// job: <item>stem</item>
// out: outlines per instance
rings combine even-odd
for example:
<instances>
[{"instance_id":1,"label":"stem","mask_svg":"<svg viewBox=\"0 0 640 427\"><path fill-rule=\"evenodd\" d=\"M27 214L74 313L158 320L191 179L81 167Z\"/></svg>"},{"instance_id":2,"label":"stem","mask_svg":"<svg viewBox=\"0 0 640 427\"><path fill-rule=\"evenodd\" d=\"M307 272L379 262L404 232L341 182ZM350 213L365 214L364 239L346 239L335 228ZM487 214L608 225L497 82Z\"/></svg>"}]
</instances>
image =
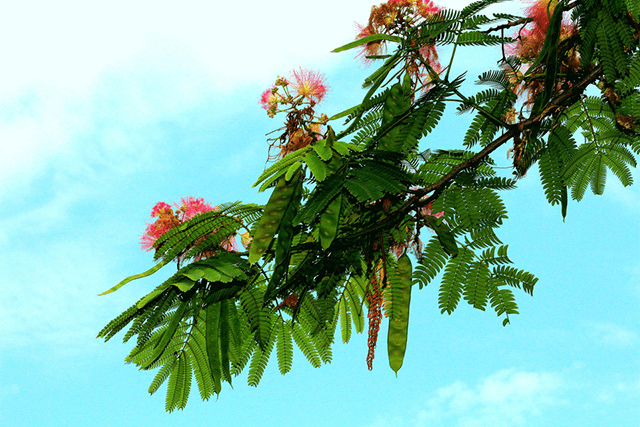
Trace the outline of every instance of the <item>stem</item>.
<instances>
[{"instance_id":1,"label":"stem","mask_svg":"<svg viewBox=\"0 0 640 427\"><path fill-rule=\"evenodd\" d=\"M456 52L458 44L458 40L460 36L460 30L457 31L456 41L454 44L452 53L450 59L449 64L447 67L447 71L444 78L445 81L448 81L453 62Z\"/></svg>"}]
</instances>

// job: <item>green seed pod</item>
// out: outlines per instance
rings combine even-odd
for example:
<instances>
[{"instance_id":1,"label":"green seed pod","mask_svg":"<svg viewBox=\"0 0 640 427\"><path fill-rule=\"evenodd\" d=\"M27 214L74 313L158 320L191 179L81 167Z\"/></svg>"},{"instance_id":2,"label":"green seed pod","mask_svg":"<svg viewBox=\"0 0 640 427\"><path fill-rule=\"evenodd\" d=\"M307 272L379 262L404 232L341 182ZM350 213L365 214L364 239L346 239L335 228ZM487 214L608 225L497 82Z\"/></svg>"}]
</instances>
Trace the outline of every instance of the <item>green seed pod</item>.
<instances>
[{"instance_id":1,"label":"green seed pod","mask_svg":"<svg viewBox=\"0 0 640 427\"><path fill-rule=\"evenodd\" d=\"M411 291L412 265L409 256L405 254L398 259L397 272L398 280L392 283L393 286L398 286L399 289L392 289L392 295L397 296L392 302L396 316L389 316L388 345L388 354L390 367L396 374L402 366L407 344Z\"/></svg>"},{"instance_id":2,"label":"green seed pod","mask_svg":"<svg viewBox=\"0 0 640 427\"><path fill-rule=\"evenodd\" d=\"M222 374L223 379L232 384L232 379L230 371L229 344L230 339L230 330L228 318L229 317L228 310L229 312L228 306L234 303L227 299L220 301L219 335L220 353L220 358Z\"/></svg>"},{"instance_id":3,"label":"green seed pod","mask_svg":"<svg viewBox=\"0 0 640 427\"><path fill-rule=\"evenodd\" d=\"M205 337L207 356L212 377L214 384L214 391L218 394L221 390L221 378L222 376L220 354L219 332L220 312L220 303L213 304L210 304L206 309Z\"/></svg>"},{"instance_id":4,"label":"green seed pod","mask_svg":"<svg viewBox=\"0 0 640 427\"><path fill-rule=\"evenodd\" d=\"M391 88L387 97L383 108L381 129L386 129L396 120L396 116L402 113L408 106L407 100L404 93L403 87L400 83L396 83ZM378 147L380 150L389 151L394 151L396 148L396 138L399 133L399 129L396 127L388 131L381 137Z\"/></svg>"},{"instance_id":5,"label":"green seed pod","mask_svg":"<svg viewBox=\"0 0 640 427\"><path fill-rule=\"evenodd\" d=\"M291 255L291 247L294 235L294 222L298 212L298 208L302 193L302 183L300 179L295 188L293 195L280 222L277 239L275 243L275 265L273 273L264 296L266 302L275 295L282 282L285 277L289 267Z\"/></svg>"},{"instance_id":6,"label":"green seed pod","mask_svg":"<svg viewBox=\"0 0 640 427\"><path fill-rule=\"evenodd\" d=\"M328 205L325 211L321 216L320 220L319 233L321 245L326 251L334 239L337 233L340 212L341 208L342 196L340 192Z\"/></svg>"},{"instance_id":7,"label":"green seed pod","mask_svg":"<svg viewBox=\"0 0 640 427\"><path fill-rule=\"evenodd\" d=\"M251 265L258 261L271 243L277 231L298 186L301 179L301 169L297 169L294 173L290 181L288 181L282 177L278 182L265 208L263 215L257 225L253 240L250 246L248 259Z\"/></svg>"}]
</instances>

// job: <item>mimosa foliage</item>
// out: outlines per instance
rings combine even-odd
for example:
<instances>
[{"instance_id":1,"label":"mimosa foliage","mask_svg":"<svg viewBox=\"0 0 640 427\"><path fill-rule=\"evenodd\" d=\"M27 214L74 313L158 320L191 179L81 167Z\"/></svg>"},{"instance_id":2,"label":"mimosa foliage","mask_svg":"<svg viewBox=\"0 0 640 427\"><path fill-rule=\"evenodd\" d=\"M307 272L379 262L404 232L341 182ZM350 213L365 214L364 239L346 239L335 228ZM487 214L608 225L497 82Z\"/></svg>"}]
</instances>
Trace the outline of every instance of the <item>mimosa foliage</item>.
<instances>
[{"instance_id":1,"label":"mimosa foliage","mask_svg":"<svg viewBox=\"0 0 640 427\"><path fill-rule=\"evenodd\" d=\"M633 184L632 169L640 152L640 8L635 0L582 0L558 2L549 22L547 36L534 57L504 56L495 69L483 72L475 82L485 88L464 95L466 74L454 77L449 73L468 49L486 46L505 52L505 45L518 46L516 39L504 35L536 23L531 19L504 14L484 15L482 11L499 0L479 0L460 11L443 10L418 20L396 21L393 34L374 34L335 50L340 51L377 43L396 46L387 54L374 56L385 60L363 83L366 92L361 103L330 118L332 125L302 146L286 151L257 178L258 191L273 191L266 206L235 203L196 216L163 234L154 244L156 267L125 279L108 292L177 260L178 271L109 323L97 336L107 341L126 328L124 342L137 338L126 360L144 370L158 369L148 391L153 394L167 383L166 411L185 408L194 378L202 400L212 397L246 369L248 384L257 387L271 359L283 375L291 370L296 347L314 368L330 362L337 328L343 343L350 342L353 332L362 333L369 318L369 348L376 346L378 324L385 314L389 319L388 353L391 369L400 370L407 345L410 299L420 298L419 290L438 280L438 306L441 313L452 314L463 300L477 310L493 309L505 326L518 311L515 295L521 291L532 296L538 278L514 265L497 230L509 216L499 192L513 190L529 169L537 163L546 200L552 205L559 205L564 219L570 199L581 200L589 187L594 194L603 194L609 172L625 186ZM457 149L442 149L431 135L452 103L459 114L475 114ZM442 71L424 53L444 44L453 47ZM244 253L225 250L222 245L244 232L253 239ZM514 162L510 172L496 166L491 155L502 146Z\"/></svg>"}]
</instances>

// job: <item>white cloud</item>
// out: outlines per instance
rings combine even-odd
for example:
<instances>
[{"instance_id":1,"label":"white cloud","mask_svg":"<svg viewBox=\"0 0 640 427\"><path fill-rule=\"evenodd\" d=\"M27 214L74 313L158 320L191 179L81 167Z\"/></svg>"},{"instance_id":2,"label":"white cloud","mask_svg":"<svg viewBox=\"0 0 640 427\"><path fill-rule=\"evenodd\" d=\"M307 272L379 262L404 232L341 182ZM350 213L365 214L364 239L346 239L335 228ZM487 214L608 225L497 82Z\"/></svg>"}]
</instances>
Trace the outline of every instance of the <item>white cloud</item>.
<instances>
[{"instance_id":1,"label":"white cloud","mask_svg":"<svg viewBox=\"0 0 640 427\"><path fill-rule=\"evenodd\" d=\"M225 96L240 88L269 84L277 74L283 74L300 65L327 70L339 62L352 59L352 54L330 54L330 50L354 38L354 21L366 22L373 0L345 1L334 0L302 5L296 0L234 2L190 1L185 2L116 0L104 3L73 0L47 1L27 0L0 4L0 51L5 65L0 69L0 200L5 205L15 202L20 205L0 220L0 247L12 255L1 260L2 275L16 281L0 294L0 325L0 345L47 341L62 343L69 334L95 333L93 327L75 326L89 324L97 289L88 289L80 278L90 276L93 283L111 284L104 258L95 258L94 240L74 236L16 252L16 240L29 239L66 222L76 204L93 199L110 183L136 171L150 167L163 147L155 136L157 122L176 119L205 100ZM35 201L24 203L37 183L47 182L50 188ZM448 7L460 7L469 1L448 2ZM247 100L229 103L230 108L240 108Z\"/></svg>"},{"instance_id":2,"label":"white cloud","mask_svg":"<svg viewBox=\"0 0 640 427\"><path fill-rule=\"evenodd\" d=\"M627 210L635 212L640 212L640 191L637 186L624 187L616 177L612 176L610 180L608 180L606 189L604 194L609 200L622 205Z\"/></svg>"},{"instance_id":3,"label":"white cloud","mask_svg":"<svg viewBox=\"0 0 640 427\"><path fill-rule=\"evenodd\" d=\"M622 346L628 346L634 344L638 339L638 334L633 331L616 324L610 323L602 323L594 325L593 329L599 340L604 344Z\"/></svg>"},{"instance_id":4,"label":"white cloud","mask_svg":"<svg viewBox=\"0 0 640 427\"><path fill-rule=\"evenodd\" d=\"M62 241L44 245L29 252L16 251L5 254L0 262L0 269L3 279L3 286L0 295L0 325L0 348L3 352L25 346L35 346L48 352L69 353L89 350L100 345L95 338L106 317L119 314L118 309L131 303L132 295L127 291L112 296L109 300L98 298L96 294L111 287L115 282L111 269L116 256L101 247L108 239L96 229L96 236L80 242L76 240Z\"/></svg>"},{"instance_id":5,"label":"white cloud","mask_svg":"<svg viewBox=\"0 0 640 427\"><path fill-rule=\"evenodd\" d=\"M613 384L602 387L601 391L597 396L597 400L602 403L613 404L620 400L627 401L627 400L640 401L639 397L640 395L640 375L636 378L625 381L618 381Z\"/></svg>"},{"instance_id":6,"label":"white cloud","mask_svg":"<svg viewBox=\"0 0 640 427\"><path fill-rule=\"evenodd\" d=\"M164 1L115 1L104 3L63 0L54 3L34 0L4 2L0 7L0 51L5 65L0 69L0 200L28 191L34 181L62 171L60 159L76 158L73 167L85 164L92 159L85 151L112 149L108 154L116 157L118 150L130 148L117 158L93 156L113 164L148 142L131 138L137 127L179 115L206 99L222 96L239 87L250 85L264 86L279 74L285 74L296 65L329 66L342 58L328 52L333 48L354 38L353 20L366 20L370 5L368 1L339 2L334 0L319 6L300 6L299 2L291 0L234 3L228 2L190 1L179 3ZM113 138L117 144L100 140L120 133L122 138ZM100 122L111 119L111 126L105 129L99 128ZM97 133L92 140L87 141L82 135ZM144 164L134 157L133 163Z\"/></svg>"},{"instance_id":7,"label":"white cloud","mask_svg":"<svg viewBox=\"0 0 640 427\"><path fill-rule=\"evenodd\" d=\"M511 369L499 371L474 386L459 382L438 389L433 397L429 399L424 410L419 413L417 424L423 426L473 427L490 426L494 427L527 425L546 410L562 403L562 395L567 386L562 375L550 372L530 372Z\"/></svg>"},{"instance_id":8,"label":"white cloud","mask_svg":"<svg viewBox=\"0 0 640 427\"><path fill-rule=\"evenodd\" d=\"M105 3L70 0L56 1L26 0L0 4L0 47L5 65L0 69L0 198L10 193L25 191L34 180L57 168L57 159L79 149L78 135L94 130L101 115L109 114L114 106L102 104L105 86L121 95L114 99L131 124L135 119L150 122L184 110L215 93L223 97L239 87L255 85L260 88L272 82L276 75L285 74L298 65L327 70L340 62L352 60L352 53L331 54L332 49L352 40L355 36L354 21L366 22L371 6L378 1L360 0L346 2L339 0L301 4L298 0L250 1L241 3L194 0L183 2L140 0L116 0ZM471 2L460 0L446 3L448 7L459 8Z\"/></svg>"}]
</instances>

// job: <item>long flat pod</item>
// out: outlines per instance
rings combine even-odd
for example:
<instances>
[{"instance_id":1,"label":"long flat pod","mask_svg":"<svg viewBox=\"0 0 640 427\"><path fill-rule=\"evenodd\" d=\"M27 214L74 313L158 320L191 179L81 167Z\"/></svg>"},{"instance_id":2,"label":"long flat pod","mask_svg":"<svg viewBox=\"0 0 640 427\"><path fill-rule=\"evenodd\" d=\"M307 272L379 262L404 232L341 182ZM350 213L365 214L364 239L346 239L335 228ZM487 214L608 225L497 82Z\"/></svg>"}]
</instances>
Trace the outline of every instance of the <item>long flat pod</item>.
<instances>
[{"instance_id":1,"label":"long flat pod","mask_svg":"<svg viewBox=\"0 0 640 427\"><path fill-rule=\"evenodd\" d=\"M291 250L294 234L295 219L297 215L302 192L302 184L300 179L297 184L284 213L281 218L278 230L278 236L275 245L275 267L264 296L265 303L274 296L287 274L289 267L291 255Z\"/></svg>"},{"instance_id":2,"label":"long flat pod","mask_svg":"<svg viewBox=\"0 0 640 427\"><path fill-rule=\"evenodd\" d=\"M220 343L219 339L220 319L220 303L213 304L210 304L206 309L206 328L205 333L206 347L210 371L214 381L214 392L218 394L221 390L221 385L222 369L220 355Z\"/></svg>"},{"instance_id":3,"label":"long flat pod","mask_svg":"<svg viewBox=\"0 0 640 427\"><path fill-rule=\"evenodd\" d=\"M402 366L407 343L410 303L411 296L412 274L412 266L411 261L406 253L398 259L397 272L396 272L398 280L393 281L393 285L397 289L393 289L391 293L394 297L392 302L393 306L392 314L389 318L388 343L388 349L389 363L391 368L396 374Z\"/></svg>"},{"instance_id":4,"label":"long flat pod","mask_svg":"<svg viewBox=\"0 0 640 427\"><path fill-rule=\"evenodd\" d=\"M320 241L324 250L328 249L335 237L337 232L342 200L342 195L338 194L334 200L328 205L326 210L321 216L319 230Z\"/></svg>"},{"instance_id":5,"label":"long flat pod","mask_svg":"<svg viewBox=\"0 0 640 427\"><path fill-rule=\"evenodd\" d=\"M301 178L301 173L299 168L288 182L283 176L278 182L265 208L263 215L259 221L250 247L248 260L252 264L258 261L271 243L277 231L297 188Z\"/></svg>"}]
</instances>

